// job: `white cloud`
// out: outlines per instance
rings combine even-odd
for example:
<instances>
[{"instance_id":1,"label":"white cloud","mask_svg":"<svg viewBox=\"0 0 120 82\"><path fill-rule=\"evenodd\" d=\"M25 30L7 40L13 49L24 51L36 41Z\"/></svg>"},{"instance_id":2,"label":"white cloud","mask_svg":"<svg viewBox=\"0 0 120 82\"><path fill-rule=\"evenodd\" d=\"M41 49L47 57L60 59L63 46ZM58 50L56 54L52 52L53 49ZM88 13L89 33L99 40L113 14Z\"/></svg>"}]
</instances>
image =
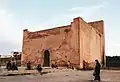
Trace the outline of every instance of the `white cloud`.
<instances>
[{"instance_id":1,"label":"white cloud","mask_svg":"<svg viewBox=\"0 0 120 82\"><path fill-rule=\"evenodd\" d=\"M36 24L36 28L30 29L31 31L40 30L47 29L51 27L54 27L63 25L70 24L70 22L71 22L73 18L77 17L81 17L85 20L89 21L94 20L98 20L103 18L101 17L105 18L101 15L103 9L105 8L109 5L108 4L106 1L105 3L97 5L89 6L81 7L77 7L71 8L65 11L67 12L59 14L56 13L56 16L53 17L52 16L50 20L43 22L45 23L41 23L37 25ZM113 55L116 53L112 50L111 49L110 47L109 49L108 38L107 39L108 34L106 29L105 27L106 42L106 54L109 55ZM119 49L117 49L116 52L118 52L117 50Z\"/></svg>"},{"instance_id":2,"label":"white cloud","mask_svg":"<svg viewBox=\"0 0 120 82\"><path fill-rule=\"evenodd\" d=\"M93 9L91 10L95 9L99 9L105 6L103 5L99 5L95 6L91 6L79 7L75 7L68 10L69 11L73 11L71 12L75 11L73 12L78 11L85 11L89 9Z\"/></svg>"},{"instance_id":3,"label":"white cloud","mask_svg":"<svg viewBox=\"0 0 120 82\"><path fill-rule=\"evenodd\" d=\"M67 18L65 13L61 14L57 14L57 16L51 17L50 20L44 21L46 22L36 24L33 28L29 28L30 31L34 31L47 29L56 27L65 25L68 24L66 25L71 24L69 23L73 20L69 18Z\"/></svg>"},{"instance_id":4,"label":"white cloud","mask_svg":"<svg viewBox=\"0 0 120 82\"><path fill-rule=\"evenodd\" d=\"M13 41L14 44L15 40L12 38L16 36L16 31L18 27L17 21L15 19L12 13L9 12L5 10L0 10L0 34L1 32L0 38L4 38L1 40L0 41Z\"/></svg>"},{"instance_id":5,"label":"white cloud","mask_svg":"<svg viewBox=\"0 0 120 82\"><path fill-rule=\"evenodd\" d=\"M115 44L112 46L116 47L120 47L120 44Z\"/></svg>"},{"instance_id":6,"label":"white cloud","mask_svg":"<svg viewBox=\"0 0 120 82\"><path fill-rule=\"evenodd\" d=\"M100 16L101 11L100 10L108 5L107 4L105 1L105 3L98 5L89 6L81 7L77 7L71 8L67 10L65 11L67 12L57 14L57 12L55 16L54 14L54 17L51 17L50 20L43 22L45 23L41 23L37 24L35 27L28 29L31 31L41 30L46 29L53 27L59 26L63 25L70 24L70 22L71 22L73 18L77 17L81 17L86 20L90 20Z\"/></svg>"},{"instance_id":7,"label":"white cloud","mask_svg":"<svg viewBox=\"0 0 120 82\"><path fill-rule=\"evenodd\" d=\"M11 47L12 45L15 46L13 50L16 48L20 50L19 48L20 46L22 36L19 34L22 34L18 20L15 18L15 14L12 12L2 9L0 9L0 36L1 40L0 38L0 43L4 43L8 44L8 42L11 46L6 47L6 51L7 53L7 48ZM2 46L0 46L1 47L5 48L4 47L4 45ZM3 52L1 51L0 51L1 54Z\"/></svg>"},{"instance_id":8,"label":"white cloud","mask_svg":"<svg viewBox=\"0 0 120 82\"><path fill-rule=\"evenodd\" d=\"M2 9L3 8L7 8L8 4L8 1L6 0L0 0L0 8Z\"/></svg>"},{"instance_id":9,"label":"white cloud","mask_svg":"<svg viewBox=\"0 0 120 82\"><path fill-rule=\"evenodd\" d=\"M5 42L9 42L11 45L9 46L17 46L15 47L11 47L9 48L13 48L9 50L21 49L22 39L22 33L23 28L24 28L28 28L31 31L41 30L50 28L53 27L51 28L58 26L69 24L72 20L74 18L79 16L84 18L86 20L90 20L96 18L94 17L99 17L99 16L101 12L100 10L106 6L106 2L105 4L96 5L84 7L77 7L71 8L67 10L66 11L66 12L54 15L55 16L48 19L51 19L42 23L34 24L33 23L34 27L31 27L30 24L31 23L30 20L27 19L21 20L23 22L21 26L20 20L17 19L15 14L14 12L3 9L0 9L0 38L3 38L0 41L1 43ZM98 14L95 13L100 13ZM22 28L20 27L24 27ZM6 46L5 48L7 48Z\"/></svg>"},{"instance_id":10,"label":"white cloud","mask_svg":"<svg viewBox=\"0 0 120 82\"><path fill-rule=\"evenodd\" d=\"M83 17L84 19L91 20L92 19L93 20L94 19L95 21L95 17L96 18L100 19L101 15L99 15L103 12L101 12L103 8L104 10L105 6L106 8L108 4L109 3L105 2L102 4L97 5L89 6L75 7L68 10L70 14L66 15L67 16L71 18L73 18L77 16Z\"/></svg>"},{"instance_id":11,"label":"white cloud","mask_svg":"<svg viewBox=\"0 0 120 82\"><path fill-rule=\"evenodd\" d=\"M89 10L100 9L107 6L108 4L108 2L104 2L103 4L94 5L90 6L83 6L77 7L79 6L75 7L74 7L70 9L68 9L68 11L72 11L73 12L78 11L76 12L80 11L84 11L82 12Z\"/></svg>"}]
</instances>

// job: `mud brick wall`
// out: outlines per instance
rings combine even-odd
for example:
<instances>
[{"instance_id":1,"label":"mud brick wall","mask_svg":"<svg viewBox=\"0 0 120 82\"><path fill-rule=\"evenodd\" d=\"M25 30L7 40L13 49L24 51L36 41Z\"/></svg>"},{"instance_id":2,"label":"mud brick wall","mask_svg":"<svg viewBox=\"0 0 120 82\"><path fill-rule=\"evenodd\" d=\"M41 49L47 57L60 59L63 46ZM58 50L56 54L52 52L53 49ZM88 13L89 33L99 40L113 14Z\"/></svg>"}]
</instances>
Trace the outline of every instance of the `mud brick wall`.
<instances>
[{"instance_id":1,"label":"mud brick wall","mask_svg":"<svg viewBox=\"0 0 120 82\"><path fill-rule=\"evenodd\" d=\"M95 62L94 64L95 59L98 59L101 64L102 64L103 61L105 61L105 59L103 59L103 56L105 56L104 49L105 45L104 47L104 34L103 34L104 32L103 23L104 25L103 21L97 21L89 23L88 23L83 20L81 20L80 23L80 45L81 43L80 48L81 46L80 50L81 52L80 56L81 60L80 59L81 63L83 60L83 65L85 62L85 65L88 65L84 67L93 68L95 66Z\"/></svg>"},{"instance_id":2,"label":"mud brick wall","mask_svg":"<svg viewBox=\"0 0 120 82\"><path fill-rule=\"evenodd\" d=\"M87 23L90 25L95 29L97 37L96 36L97 43L101 44L96 47L98 48L100 48L100 57L102 57L98 59L100 59L100 63L103 64L104 62L104 67L106 65L106 61L105 50L105 39L104 26L104 21L103 20L92 22ZM92 32L91 32L92 34L94 33ZM94 36L93 34L92 36ZM92 40L92 42L93 42L93 41ZM99 46L100 46L101 47L99 47ZM96 52L96 54L97 54L97 53Z\"/></svg>"},{"instance_id":3,"label":"mud brick wall","mask_svg":"<svg viewBox=\"0 0 120 82\"><path fill-rule=\"evenodd\" d=\"M78 46L76 42L79 40L77 40L78 36L76 36L76 29L77 29L75 24L77 23L73 22L72 25L65 26L61 27L58 27L54 29L44 30L45 31L30 32L26 30L24 30L23 42L23 46L22 61L22 65L24 65L29 61L33 62L32 63L32 65L43 64L44 60L43 61L44 57L44 51L48 49L50 53L50 64L54 63L52 62L57 62L57 64L61 66L67 62L68 61L70 61L74 66L79 65L79 59L78 48L77 50Z\"/></svg>"},{"instance_id":4,"label":"mud brick wall","mask_svg":"<svg viewBox=\"0 0 120 82\"><path fill-rule=\"evenodd\" d=\"M60 66L64 66L68 60L69 61L73 64L72 65L82 68L84 67L89 68L93 68L95 63L94 62L95 59L97 59L101 62L106 59L102 57L105 56L105 51L104 49L105 45L104 32L104 22L102 21L97 21L88 23L83 20L83 19L79 17L74 19L73 20L70 25L58 27L41 31L31 32L26 29L23 32L23 42L22 55L22 59L21 61L22 65L27 65L25 64L29 61L31 61L32 65L42 64L43 66L44 60L44 51L47 50L49 51L50 55L50 64L54 63L55 61Z\"/></svg>"}]
</instances>

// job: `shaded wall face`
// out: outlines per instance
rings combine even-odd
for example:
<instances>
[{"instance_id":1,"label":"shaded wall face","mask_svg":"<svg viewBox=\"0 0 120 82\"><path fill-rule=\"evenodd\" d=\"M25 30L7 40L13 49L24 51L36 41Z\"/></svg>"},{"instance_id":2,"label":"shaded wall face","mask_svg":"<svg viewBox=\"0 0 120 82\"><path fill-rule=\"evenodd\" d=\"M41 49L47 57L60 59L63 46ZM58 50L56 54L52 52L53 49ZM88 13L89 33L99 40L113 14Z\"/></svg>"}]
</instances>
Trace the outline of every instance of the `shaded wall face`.
<instances>
[{"instance_id":1,"label":"shaded wall face","mask_svg":"<svg viewBox=\"0 0 120 82\"><path fill-rule=\"evenodd\" d=\"M80 47L81 45L80 52L81 52L80 57L81 58L80 61L82 62L83 60L83 67L89 68L93 68L95 65L95 59L98 59L101 64L102 57L103 45L102 41L104 40L101 38L101 35L99 35L99 31L98 33L95 28L86 23L85 21L81 20L80 23L80 44L81 42Z\"/></svg>"},{"instance_id":2,"label":"shaded wall face","mask_svg":"<svg viewBox=\"0 0 120 82\"><path fill-rule=\"evenodd\" d=\"M98 59L101 64L102 53L101 52L101 37L99 36L100 35L95 32L94 31L95 30L91 30L94 32L91 33L91 39L92 37L91 42L91 54L90 52L91 56L91 61L94 62L95 62L96 59ZM97 34L94 36L92 35Z\"/></svg>"},{"instance_id":3,"label":"shaded wall face","mask_svg":"<svg viewBox=\"0 0 120 82\"><path fill-rule=\"evenodd\" d=\"M104 27L104 21L102 20L100 21L93 22L87 23L92 26L94 26L92 27L98 30L96 33L97 34L96 41L96 42L100 44L97 46L101 46L97 48L100 48L100 54L101 58L100 63L104 65L105 67L106 62L105 49L105 40Z\"/></svg>"},{"instance_id":4,"label":"shaded wall face","mask_svg":"<svg viewBox=\"0 0 120 82\"><path fill-rule=\"evenodd\" d=\"M76 41L72 38L74 38L74 36L72 36L73 30L72 32L71 26L67 26L69 27L62 28L58 28L51 30L44 31L38 32L24 32L23 42L23 46L22 61L22 65L24 65L30 60L32 64L33 65L40 64L38 63L43 64L44 62L44 52L47 48L49 50L50 54L50 64L56 62L57 62L58 65L62 65L66 63L65 62L69 61L74 64L77 65L78 65L78 62L75 61L78 61L78 57L76 56L78 56L76 50L77 50L75 46L74 48L74 43L73 45L71 44L75 42Z\"/></svg>"}]
</instances>

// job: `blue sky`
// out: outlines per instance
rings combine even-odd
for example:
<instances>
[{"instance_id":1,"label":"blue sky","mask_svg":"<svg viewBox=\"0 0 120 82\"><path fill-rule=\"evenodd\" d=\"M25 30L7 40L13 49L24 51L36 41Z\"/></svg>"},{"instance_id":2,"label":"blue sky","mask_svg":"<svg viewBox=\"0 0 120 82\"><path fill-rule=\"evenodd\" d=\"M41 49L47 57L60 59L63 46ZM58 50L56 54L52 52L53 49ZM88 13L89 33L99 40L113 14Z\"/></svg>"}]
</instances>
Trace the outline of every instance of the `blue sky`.
<instances>
[{"instance_id":1,"label":"blue sky","mask_svg":"<svg viewBox=\"0 0 120 82\"><path fill-rule=\"evenodd\" d=\"M73 18L77 17L81 17L86 21L102 20L104 20L105 24L105 28L106 48L106 55L110 55L111 56L116 55L120 55L120 37L119 39L120 31L120 22L119 24L120 16L120 11L119 7L120 1L118 0L48 0L50 1L46 0L0 0L0 39L1 37L0 44L0 54L5 54L5 55L11 52L12 51L21 51L22 41L22 35L23 29L27 28L31 31L40 30L49 28L62 25L70 24Z\"/></svg>"}]
</instances>

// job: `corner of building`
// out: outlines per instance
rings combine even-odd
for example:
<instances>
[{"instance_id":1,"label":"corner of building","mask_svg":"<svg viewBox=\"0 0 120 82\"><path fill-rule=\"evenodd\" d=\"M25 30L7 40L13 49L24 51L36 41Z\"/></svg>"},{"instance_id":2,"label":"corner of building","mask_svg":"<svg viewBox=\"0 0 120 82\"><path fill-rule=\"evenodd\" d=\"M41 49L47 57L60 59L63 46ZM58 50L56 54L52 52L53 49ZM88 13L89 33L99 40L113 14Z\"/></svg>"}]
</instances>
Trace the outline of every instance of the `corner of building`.
<instances>
[{"instance_id":1,"label":"corner of building","mask_svg":"<svg viewBox=\"0 0 120 82\"><path fill-rule=\"evenodd\" d=\"M71 24L72 36L71 40L75 42L71 44L77 53L77 55L79 58L78 57L77 61L79 65L78 64L77 68L81 68L80 63L80 31L79 33L80 27L80 21L83 20L81 17L77 17L73 19L73 23L72 21Z\"/></svg>"},{"instance_id":2,"label":"corner of building","mask_svg":"<svg viewBox=\"0 0 120 82\"><path fill-rule=\"evenodd\" d=\"M23 31L23 35L22 40L23 38L22 43L22 51L21 62L21 66L24 66L24 61L23 63L24 59L24 54L25 56L24 52L24 48L25 44L24 46L26 40L27 40L29 30L28 32L28 29L24 29Z\"/></svg>"},{"instance_id":3,"label":"corner of building","mask_svg":"<svg viewBox=\"0 0 120 82\"><path fill-rule=\"evenodd\" d=\"M101 33L104 34L104 20L98 20L100 21L88 22L88 24L92 26L96 29Z\"/></svg>"}]
</instances>

